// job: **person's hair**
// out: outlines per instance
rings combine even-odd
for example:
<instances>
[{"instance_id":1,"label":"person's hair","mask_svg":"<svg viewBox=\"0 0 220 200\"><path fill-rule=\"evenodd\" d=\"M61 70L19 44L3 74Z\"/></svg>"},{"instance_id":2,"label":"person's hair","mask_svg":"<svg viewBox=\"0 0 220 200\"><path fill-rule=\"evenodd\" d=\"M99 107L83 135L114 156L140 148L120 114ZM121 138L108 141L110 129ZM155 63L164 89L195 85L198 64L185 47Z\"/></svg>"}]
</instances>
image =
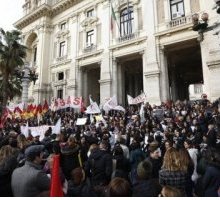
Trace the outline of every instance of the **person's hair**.
<instances>
[{"instance_id":1,"label":"person's hair","mask_svg":"<svg viewBox=\"0 0 220 200\"><path fill-rule=\"evenodd\" d=\"M99 146L100 146L100 149L104 149L107 150L108 148L108 142L104 140L102 140Z\"/></svg>"},{"instance_id":2,"label":"person's hair","mask_svg":"<svg viewBox=\"0 0 220 200\"><path fill-rule=\"evenodd\" d=\"M189 166L190 166L194 165L192 160L190 156L188 151L184 148L180 148L182 149L179 149L179 157L181 165L180 166L180 170L183 171L187 171Z\"/></svg>"},{"instance_id":3,"label":"person's hair","mask_svg":"<svg viewBox=\"0 0 220 200\"><path fill-rule=\"evenodd\" d=\"M162 167L167 170L172 171L177 171L181 170L181 166L179 153L176 149L172 147L173 148L170 148L166 151L164 156L163 165Z\"/></svg>"},{"instance_id":4,"label":"person's hair","mask_svg":"<svg viewBox=\"0 0 220 200\"><path fill-rule=\"evenodd\" d=\"M13 155L14 151L14 150L10 145L6 145L2 147L1 146L0 153L0 164L2 164L5 160L7 158L12 155Z\"/></svg>"},{"instance_id":5,"label":"person's hair","mask_svg":"<svg viewBox=\"0 0 220 200\"><path fill-rule=\"evenodd\" d=\"M152 174L152 170L153 168L152 164L149 160L146 160L142 161L138 164L137 169L137 175L139 179L144 179L146 180L150 178Z\"/></svg>"},{"instance_id":6,"label":"person's hair","mask_svg":"<svg viewBox=\"0 0 220 200\"><path fill-rule=\"evenodd\" d=\"M121 146L120 145L116 145L113 150L113 154L116 155L123 155L123 150Z\"/></svg>"},{"instance_id":7,"label":"person's hair","mask_svg":"<svg viewBox=\"0 0 220 200\"><path fill-rule=\"evenodd\" d=\"M165 186L162 188L163 196L166 197L180 197L184 196L182 192L180 192L182 191L174 187L169 186Z\"/></svg>"},{"instance_id":8,"label":"person's hair","mask_svg":"<svg viewBox=\"0 0 220 200\"><path fill-rule=\"evenodd\" d=\"M71 136L68 138L67 144L68 142L69 147L73 148L77 146L77 141L75 137Z\"/></svg>"},{"instance_id":9,"label":"person's hair","mask_svg":"<svg viewBox=\"0 0 220 200\"><path fill-rule=\"evenodd\" d=\"M99 149L99 146L98 145L94 143L95 144L91 144L89 148L90 153L91 152L97 149Z\"/></svg>"},{"instance_id":10,"label":"person's hair","mask_svg":"<svg viewBox=\"0 0 220 200\"><path fill-rule=\"evenodd\" d=\"M172 140L166 140L165 143L168 143L170 147L173 147L173 143L174 144Z\"/></svg>"},{"instance_id":11,"label":"person's hair","mask_svg":"<svg viewBox=\"0 0 220 200\"><path fill-rule=\"evenodd\" d=\"M23 134L19 134L21 135L18 135L17 140L17 145L19 149L25 149L29 144L28 140L26 138Z\"/></svg>"},{"instance_id":12,"label":"person's hair","mask_svg":"<svg viewBox=\"0 0 220 200\"><path fill-rule=\"evenodd\" d=\"M190 149L193 145L193 142L191 140L187 139L183 142L185 142L189 145Z\"/></svg>"},{"instance_id":13,"label":"person's hair","mask_svg":"<svg viewBox=\"0 0 220 200\"><path fill-rule=\"evenodd\" d=\"M71 171L71 179L73 182L73 184L78 186L79 185L83 182L85 178L85 174L84 170L80 167L76 168Z\"/></svg>"},{"instance_id":14,"label":"person's hair","mask_svg":"<svg viewBox=\"0 0 220 200\"><path fill-rule=\"evenodd\" d=\"M116 178L113 178L110 182L108 186L107 192L107 196L112 197L131 197L132 195L132 189L130 184L126 179L118 177L114 177Z\"/></svg>"}]
</instances>

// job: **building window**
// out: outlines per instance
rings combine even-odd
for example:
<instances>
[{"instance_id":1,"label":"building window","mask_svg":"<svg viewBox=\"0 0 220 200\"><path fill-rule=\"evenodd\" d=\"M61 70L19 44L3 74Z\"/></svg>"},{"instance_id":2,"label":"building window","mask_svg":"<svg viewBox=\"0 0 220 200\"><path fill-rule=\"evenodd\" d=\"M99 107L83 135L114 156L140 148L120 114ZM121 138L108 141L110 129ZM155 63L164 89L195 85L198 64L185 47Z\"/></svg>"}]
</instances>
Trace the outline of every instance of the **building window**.
<instances>
[{"instance_id":1,"label":"building window","mask_svg":"<svg viewBox=\"0 0 220 200\"><path fill-rule=\"evenodd\" d=\"M65 41L60 43L59 53L59 57L63 57L65 54L64 55L65 51Z\"/></svg>"},{"instance_id":2,"label":"building window","mask_svg":"<svg viewBox=\"0 0 220 200\"><path fill-rule=\"evenodd\" d=\"M92 31L88 31L86 34L86 46L92 46L94 43L94 30L90 30Z\"/></svg>"},{"instance_id":3,"label":"building window","mask_svg":"<svg viewBox=\"0 0 220 200\"><path fill-rule=\"evenodd\" d=\"M36 63L37 55L37 47L34 47L34 53L33 62Z\"/></svg>"},{"instance_id":4,"label":"building window","mask_svg":"<svg viewBox=\"0 0 220 200\"><path fill-rule=\"evenodd\" d=\"M61 72L59 73L58 74L58 80L63 80L64 78L64 74L65 73Z\"/></svg>"},{"instance_id":5,"label":"building window","mask_svg":"<svg viewBox=\"0 0 220 200\"><path fill-rule=\"evenodd\" d=\"M61 30L65 30L66 28L66 22L62 23L61 22L60 28Z\"/></svg>"},{"instance_id":6,"label":"building window","mask_svg":"<svg viewBox=\"0 0 220 200\"><path fill-rule=\"evenodd\" d=\"M63 89L58 89L57 92L57 98L63 99Z\"/></svg>"},{"instance_id":7,"label":"building window","mask_svg":"<svg viewBox=\"0 0 220 200\"><path fill-rule=\"evenodd\" d=\"M87 13L87 17L93 17L94 15L94 9L90 9L92 10L88 10Z\"/></svg>"},{"instance_id":8,"label":"building window","mask_svg":"<svg viewBox=\"0 0 220 200\"><path fill-rule=\"evenodd\" d=\"M171 14L171 19L174 19L185 16L184 5L184 1L182 0L170 0Z\"/></svg>"},{"instance_id":9,"label":"building window","mask_svg":"<svg viewBox=\"0 0 220 200\"><path fill-rule=\"evenodd\" d=\"M120 35L122 36L129 35L133 33L133 28L134 18L133 11L133 7L129 7L122 10L122 11L120 15Z\"/></svg>"},{"instance_id":10,"label":"building window","mask_svg":"<svg viewBox=\"0 0 220 200\"><path fill-rule=\"evenodd\" d=\"M194 87L194 92L195 94L199 94L203 93L203 91L202 84L195 84Z\"/></svg>"}]
</instances>

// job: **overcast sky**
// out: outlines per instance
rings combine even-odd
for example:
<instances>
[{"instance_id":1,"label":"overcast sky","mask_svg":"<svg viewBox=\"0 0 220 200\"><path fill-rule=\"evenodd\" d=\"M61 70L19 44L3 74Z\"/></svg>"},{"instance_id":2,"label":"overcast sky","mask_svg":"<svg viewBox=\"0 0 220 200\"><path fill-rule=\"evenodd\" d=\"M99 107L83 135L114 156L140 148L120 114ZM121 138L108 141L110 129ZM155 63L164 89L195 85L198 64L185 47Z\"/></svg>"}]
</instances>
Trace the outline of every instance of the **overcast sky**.
<instances>
[{"instance_id":1,"label":"overcast sky","mask_svg":"<svg viewBox=\"0 0 220 200\"><path fill-rule=\"evenodd\" d=\"M5 30L10 30L14 29L13 24L22 17L22 6L25 0L0 0L0 27L4 29Z\"/></svg>"}]
</instances>

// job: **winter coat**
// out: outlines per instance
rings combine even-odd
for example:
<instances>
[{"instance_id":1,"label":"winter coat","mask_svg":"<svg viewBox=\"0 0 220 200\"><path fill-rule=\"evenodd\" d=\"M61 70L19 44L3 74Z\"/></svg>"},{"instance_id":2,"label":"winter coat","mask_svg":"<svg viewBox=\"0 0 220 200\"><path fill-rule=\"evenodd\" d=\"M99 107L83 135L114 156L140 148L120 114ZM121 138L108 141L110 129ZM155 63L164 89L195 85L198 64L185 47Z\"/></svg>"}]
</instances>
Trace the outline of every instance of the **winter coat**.
<instances>
[{"instance_id":1,"label":"winter coat","mask_svg":"<svg viewBox=\"0 0 220 200\"><path fill-rule=\"evenodd\" d=\"M180 171L171 171L164 169L163 169L159 171L159 183L163 186L170 185L168 186L175 187L182 190L185 194L188 181L188 172Z\"/></svg>"},{"instance_id":2,"label":"winter coat","mask_svg":"<svg viewBox=\"0 0 220 200\"><path fill-rule=\"evenodd\" d=\"M152 178L157 178L158 180L159 176L159 170L161 170L162 163L162 159L161 158L157 159L154 159L150 157L149 157L146 159L152 163Z\"/></svg>"},{"instance_id":3,"label":"winter coat","mask_svg":"<svg viewBox=\"0 0 220 200\"><path fill-rule=\"evenodd\" d=\"M203 189L205 193L204 195L207 197L218 197L218 193L217 192L220 186L220 167L209 165L206 169L206 171L202 179L202 183Z\"/></svg>"},{"instance_id":4,"label":"winter coat","mask_svg":"<svg viewBox=\"0 0 220 200\"><path fill-rule=\"evenodd\" d=\"M19 168L15 169L12 175L12 179L11 183L13 194L16 197L33 197L40 196L42 192L48 191L50 188L50 179L47 175L42 169L41 171L41 165L38 165L34 163L27 161L26 161L24 166Z\"/></svg>"},{"instance_id":5,"label":"winter coat","mask_svg":"<svg viewBox=\"0 0 220 200\"><path fill-rule=\"evenodd\" d=\"M145 159L145 157L146 157L144 152L139 148L138 149L132 150L130 153L130 159L131 167L132 169L136 169L139 163Z\"/></svg>"},{"instance_id":6,"label":"winter coat","mask_svg":"<svg viewBox=\"0 0 220 200\"><path fill-rule=\"evenodd\" d=\"M69 180L71 177L71 171L76 168L79 167L80 167L78 156L79 152L79 146L74 147L76 148L71 148L67 146L65 146L61 148L61 167L64 174L67 180Z\"/></svg>"},{"instance_id":7,"label":"winter coat","mask_svg":"<svg viewBox=\"0 0 220 200\"><path fill-rule=\"evenodd\" d=\"M70 197L92 197L96 196L94 190L93 192L92 186L89 180L90 179L86 179L84 182L79 185L73 185L75 184L71 181L72 180L68 181L68 185L67 196Z\"/></svg>"},{"instance_id":8,"label":"winter coat","mask_svg":"<svg viewBox=\"0 0 220 200\"><path fill-rule=\"evenodd\" d=\"M122 155L117 155L112 158L116 160L116 167L114 172L113 170L112 178L114 177L118 177L125 178L127 181L129 178L129 176L128 176L131 169L129 160L127 159Z\"/></svg>"},{"instance_id":9,"label":"winter coat","mask_svg":"<svg viewBox=\"0 0 220 200\"><path fill-rule=\"evenodd\" d=\"M85 168L86 174L91 177L91 181L93 185L93 186L100 185L104 185L108 184L111 179L112 169L112 156L106 151L98 149L97 149L93 151L92 151L86 163Z\"/></svg>"},{"instance_id":10,"label":"winter coat","mask_svg":"<svg viewBox=\"0 0 220 200\"><path fill-rule=\"evenodd\" d=\"M138 180L133 186L133 197L157 197L160 192L160 188L158 186L153 180L154 179L151 179L147 180Z\"/></svg>"},{"instance_id":11,"label":"winter coat","mask_svg":"<svg viewBox=\"0 0 220 200\"><path fill-rule=\"evenodd\" d=\"M11 186L11 178L13 171L16 167L17 165L17 161L16 156L11 156L5 159L5 160L1 162L0 167L0 196L3 197L3 196L7 197L13 196Z\"/></svg>"}]
</instances>

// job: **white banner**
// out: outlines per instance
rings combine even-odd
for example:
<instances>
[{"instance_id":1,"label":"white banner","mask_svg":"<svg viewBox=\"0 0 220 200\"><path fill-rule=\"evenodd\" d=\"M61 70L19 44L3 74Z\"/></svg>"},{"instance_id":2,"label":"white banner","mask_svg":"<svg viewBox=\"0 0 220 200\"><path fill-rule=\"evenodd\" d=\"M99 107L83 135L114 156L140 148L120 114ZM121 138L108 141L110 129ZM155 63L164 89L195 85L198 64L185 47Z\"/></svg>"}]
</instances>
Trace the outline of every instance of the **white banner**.
<instances>
[{"instance_id":1,"label":"white banner","mask_svg":"<svg viewBox=\"0 0 220 200\"><path fill-rule=\"evenodd\" d=\"M145 102L147 98L146 97L145 93L141 93L141 94L134 98L129 95L127 95L128 104L130 105L134 105Z\"/></svg>"},{"instance_id":2,"label":"white banner","mask_svg":"<svg viewBox=\"0 0 220 200\"><path fill-rule=\"evenodd\" d=\"M87 120L87 118L77 118L76 126L77 125L85 125Z\"/></svg>"},{"instance_id":3,"label":"white banner","mask_svg":"<svg viewBox=\"0 0 220 200\"><path fill-rule=\"evenodd\" d=\"M40 141L43 140L45 132L49 129L49 127L53 128L55 126L42 125L44 126L32 127L28 127L28 130L30 130L31 134L33 137L40 136ZM20 128L22 133L26 136L27 136L25 132L26 130L27 132L27 126L21 126Z\"/></svg>"},{"instance_id":4,"label":"white banner","mask_svg":"<svg viewBox=\"0 0 220 200\"><path fill-rule=\"evenodd\" d=\"M90 114L94 114L101 113L100 109L99 108L99 107L96 102L92 102L90 106L88 106L86 111L85 112L85 113Z\"/></svg>"},{"instance_id":5,"label":"white banner","mask_svg":"<svg viewBox=\"0 0 220 200\"><path fill-rule=\"evenodd\" d=\"M115 95L107 101L103 106L103 110L105 110L107 112L111 110L117 110L125 112L125 109L121 106L118 105L116 96Z\"/></svg>"},{"instance_id":6,"label":"white banner","mask_svg":"<svg viewBox=\"0 0 220 200\"><path fill-rule=\"evenodd\" d=\"M82 97L70 97L70 96L66 99L53 99L51 103L50 109L54 111L67 108L69 107L74 108L80 109L82 104Z\"/></svg>"}]
</instances>

